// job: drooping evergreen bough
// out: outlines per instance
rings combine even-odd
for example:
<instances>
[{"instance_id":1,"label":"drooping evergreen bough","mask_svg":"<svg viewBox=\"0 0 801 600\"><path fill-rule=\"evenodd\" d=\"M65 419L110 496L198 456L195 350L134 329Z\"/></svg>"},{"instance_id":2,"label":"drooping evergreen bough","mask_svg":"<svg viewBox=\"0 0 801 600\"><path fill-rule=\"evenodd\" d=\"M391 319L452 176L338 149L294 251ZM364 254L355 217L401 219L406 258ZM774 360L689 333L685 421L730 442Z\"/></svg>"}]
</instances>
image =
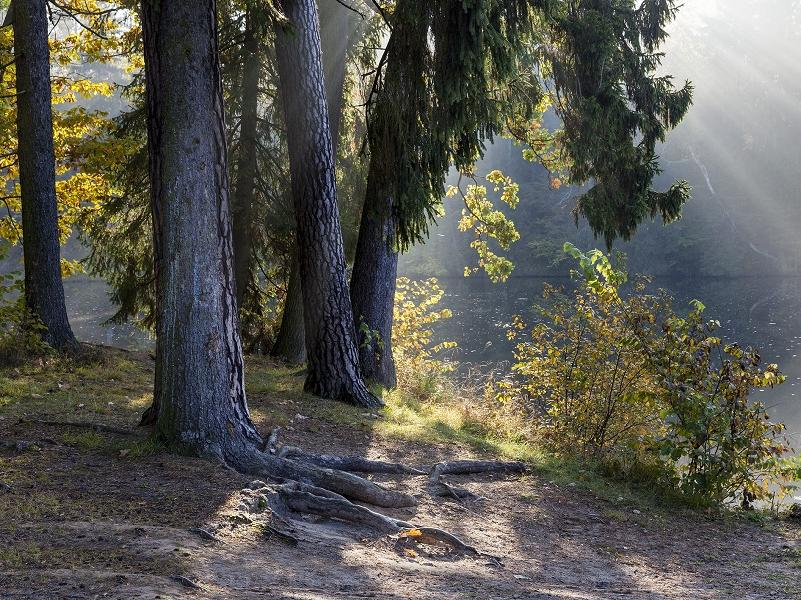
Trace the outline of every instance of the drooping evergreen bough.
<instances>
[{"instance_id":1,"label":"drooping evergreen bough","mask_svg":"<svg viewBox=\"0 0 801 600\"><path fill-rule=\"evenodd\" d=\"M651 186L660 169L654 147L684 118L692 102L692 86L688 83L676 89L670 76L655 76L663 56L657 50L667 36L666 26L675 16L679 6L672 0L582 0L571 3L556 16L550 29L554 40L549 54L555 86L555 107L564 124L566 149L570 160L570 182L581 184L591 181L592 187L579 198L575 210L576 220L583 216L597 235L602 235L609 247L616 238L629 239L643 220L659 215L667 223L680 217L682 205L689 199L689 185L683 181L676 182L665 192L654 191Z\"/></svg>"},{"instance_id":2,"label":"drooping evergreen bough","mask_svg":"<svg viewBox=\"0 0 801 600\"><path fill-rule=\"evenodd\" d=\"M592 229L610 244L617 237L629 238L643 219L658 214L667 222L677 218L690 190L685 182L678 182L665 193L650 189L659 170L654 144L682 119L691 102L691 85L675 90L669 77L653 76L660 59L657 49L666 36L665 27L678 10L671 0L647 0L636 7L634 0L590 0L575 2L500 0L494 2L445 0L412 6L398 0L392 18L392 33L386 50L384 71L369 118L371 158L368 188L351 288L355 318L362 333L360 356L364 375L390 386L395 382L391 343L392 307L398 251L426 238L429 224L438 214L449 169L469 170L483 153L485 142L506 131L507 124L530 118L544 93L550 92L565 129L563 136L571 183L595 183L577 202L575 215L586 217Z\"/></svg>"}]
</instances>

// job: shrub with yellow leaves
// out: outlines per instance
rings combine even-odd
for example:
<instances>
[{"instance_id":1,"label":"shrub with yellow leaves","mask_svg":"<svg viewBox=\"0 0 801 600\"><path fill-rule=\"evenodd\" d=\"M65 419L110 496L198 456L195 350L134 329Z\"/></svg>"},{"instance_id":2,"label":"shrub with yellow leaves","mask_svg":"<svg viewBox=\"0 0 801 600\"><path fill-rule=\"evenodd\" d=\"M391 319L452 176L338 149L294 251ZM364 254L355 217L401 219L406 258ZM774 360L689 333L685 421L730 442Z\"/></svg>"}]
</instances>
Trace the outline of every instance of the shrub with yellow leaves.
<instances>
[{"instance_id":1,"label":"shrub with yellow leaves","mask_svg":"<svg viewBox=\"0 0 801 600\"><path fill-rule=\"evenodd\" d=\"M393 347L397 370L399 386L413 392L417 390L422 395L430 395L422 391L429 389L443 375L452 371L455 365L445 357L447 351L457 346L455 342L449 341L432 344L434 329L439 322L452 316L450 309L438 307L444 295L444 290L435 278L418 281L414 281L402 276L397 281L395 297L393 331Z\"/></svg>"},{"instance_id":2,"label":"shrub with yellow leaves","mask_svg":"<svg viewBox=\"0 0 801 600\"><path fill-rule=\"evenodd\" d=\"M739 498L745 506L757 499L768 499L776 490L786 491L788 482L797 476L784 460L789 450L783 438L784 424L771 422L763 403L749 397L754 389L781 384L785 379L775 364L763 366L758 352L732 344L726 345L715 335L719 322L705 319L703 303L694 300L687 316L677 315L666 292L647 293L647 278L638 278L624 294L627 275L600 250L584 253L567 243L564 250L578 261L579 285L570 297L546 286L547 306L540 309L540 321L529 327L518 317L511 326L509 337L517 342L512 376L494 384L497 401L522 403L536 422L536 428L543 442L557 453L591 460L624 477L646 474L696 504L719 504Z\"/></svg>"}]
</instances>

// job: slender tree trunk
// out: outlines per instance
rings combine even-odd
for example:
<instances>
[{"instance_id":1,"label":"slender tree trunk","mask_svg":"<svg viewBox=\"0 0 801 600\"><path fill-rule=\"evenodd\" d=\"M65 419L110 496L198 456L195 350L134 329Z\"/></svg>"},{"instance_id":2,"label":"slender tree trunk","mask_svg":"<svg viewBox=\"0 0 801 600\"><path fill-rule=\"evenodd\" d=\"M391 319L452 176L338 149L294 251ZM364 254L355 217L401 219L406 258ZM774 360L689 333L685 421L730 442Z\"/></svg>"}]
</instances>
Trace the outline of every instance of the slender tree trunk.
<instances>
[{"instance_id":1,"label":"slender tree trunk","mask_svg":"<svg viewBox=\"0 0 801 600\"><path fill-rule=\"evenodd\" d=\"M61 276L57 202L55 191L55 158L53 138L52 107L48 37L47 0L14 0L13 22L17 85L17 122L19 167L21 195L26 307L39 318L46 329L42 338L53 347L63 350L77 347L77 342L69 325Z\"/></svg>"},{"instance_id":2,"label":"slender tree trunk","mask_svg":"<svg viewBox=\"0 0 801 600\"><path fill-rule=\"evenodd\" d=\"M148 113L151 188L158 261L158 313L156 427L160 437L201 455L214 456L224 460L241 456L261 440L249 417L244 387L243 357L238 330L228 192L224 117L218 59L215 0L143 0L142 10Z\"/></svg>"},{"instance_id":3,"label":"slender tree trunk","mask_svg":"<svg viewBox=\"0 0 801 600\"><path fill-rule=\"evenodd\" d=\"M296 252L292 260L280 329L271 354L291 364L301 364L306 362L305 329L303 311L303 297L300 273L300 262Z\"/></svg>"},{"instance_id":4,"label":"slender tree trunk","mask_svg":"<svg viewBox=\"0 0 801 600\"><path fill-rule=\"evenodd\" d=\"M387 388L394 388L397 383L396 370L392 352L392 333L395 289L397 274L398 254L394 247L394 221L392 217L392 195L387 182L391 182L392 174L385 171L375 163L380 163L385 159L383 150L376 148L371 155L367 187L350 287L351 300L359 337L359 356L361 372L365 380L373 381Z\"/></svg>"},{"instance_id":5,"label":"slender tree trunk","mask_svg":"<svg viewBox=\"0 0 801 600\"><path fill-rule=\"evenodd\" d=\"M244 60L242 78L242 112L240 128L239 150L236 171L236 182L232 200L232 213L237 302L240 312L244 303L245 295L252 278L252 262L253 207L257 176L257 139L258 117L259 81L261 69L258 39L254 30L254 18L251 6L248 5L243 45Z\"/></svg>"},{"instance_id":6,"label":"slender tree trunk","mask_svg":"<svg viewBox=\"0 0 801 600\"><path fill-rule=\"evenodd\" d=\"M287 127L292 189L297 226L304 305L304 316L308 362L308 373L305 389L319 396L367 406L377 406L381 402L368 391L360 377L354 325L346 278L344 252L336 195L333 151L322 68L319 28L316 6L314 0L282 0L281 6L290 23L286 28L276 27L276 54Z\"/></svg>"},{"instance_id":7,"label":"slender tree trunk","mask_svg":"<svg viewBox=\"0 0 801 600\"><path fill-rule=\"evenodd\" d=\"M369 135L370 149L370 161L367 187L350 287L354 317L359 329L360 366L363 377L387 387L396 386L396 372L392 349L392 328L398 257L395 245L395 213L393 203L396 187L398 155L409 150L403 147L403 128L418 118L413 112L416 103L404 100L418 88L424 66L413 58L426 43L426 29L413 26L413 20L400 18L395 21L387 49L387 65L382 86L376 99ZM395 14L406 15L414 8L408 0L399 4ZM403 114L406 108L411 114Z\"/></svg>"},{"instance_id":8,"label":"slender tree trunk","mask_svg":"<svg viewBox=\"0 0 801 600\"><path fill-rule=\"evenodd\" d=\"M343 96L346 68L346 61L351 23L351 12L335 0L317 0L320 13L321 45L323 66L334 158L336 158L342 117ZM305 337L303 322L303 301L299 259L295 256L292 261L281 325L272 354L292 364L300 364L306 362Z\"/></svg>"}]
</instances>

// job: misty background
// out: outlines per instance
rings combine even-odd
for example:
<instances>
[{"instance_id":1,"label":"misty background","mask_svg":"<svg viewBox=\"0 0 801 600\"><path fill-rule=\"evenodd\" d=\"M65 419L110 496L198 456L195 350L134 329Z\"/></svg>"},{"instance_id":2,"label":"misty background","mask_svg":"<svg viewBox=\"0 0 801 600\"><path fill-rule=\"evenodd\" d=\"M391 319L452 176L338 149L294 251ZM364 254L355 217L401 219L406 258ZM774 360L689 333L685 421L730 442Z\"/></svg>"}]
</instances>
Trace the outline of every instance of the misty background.
<instances>
[{"instance_id":1,"label":"misty background","mask_svg":"<svg viewBox=\"0 0 801 600\"><path fill-rule=\"evenodd\" d=\"M786 421L794 448L801 448L801 174L801 0L687 0L669 29L670 37L664 47L663 72L673 74L678 83L689 78L695 85L694 106L659 151L664 172L655 185L664 190L676 179L686 179L693 187L693 198L684 208L682 220L665 227L659 220L641 225L634 239L613 247L626 253L629 272L654 275L654 286L669 289L679 309L695 297L706 304L708 317L721 320L721 337L761 348L764 361L778 363L789 378L784 385L758 394L772 408L770 416ZM481 272L464 279L464 266L475 262L475 253L469 246L470 238L456 229L461 209L459 198L446 200L446 215L432 231L431 239L402 257L400 273L414 278L437 276L446 290L445 303L455 314L438 332L439 337L460 343L455 358L475 364L511 360L512 346L505 339L505 326L515 313L534 320L534 306L546 281L571 285L565 278L572 266L561 251L566 240L584 249L604 246L582 222L577 228L571 213L578 190L567 186L552 191L545 169L522 160L520 149L508 140L495 140L477 169L478 176L499 168L521 185L519 208L505 211L514 221L522 237L506 254L516 265L509 282L493 285Z\"/></svg>"}]
</instances>

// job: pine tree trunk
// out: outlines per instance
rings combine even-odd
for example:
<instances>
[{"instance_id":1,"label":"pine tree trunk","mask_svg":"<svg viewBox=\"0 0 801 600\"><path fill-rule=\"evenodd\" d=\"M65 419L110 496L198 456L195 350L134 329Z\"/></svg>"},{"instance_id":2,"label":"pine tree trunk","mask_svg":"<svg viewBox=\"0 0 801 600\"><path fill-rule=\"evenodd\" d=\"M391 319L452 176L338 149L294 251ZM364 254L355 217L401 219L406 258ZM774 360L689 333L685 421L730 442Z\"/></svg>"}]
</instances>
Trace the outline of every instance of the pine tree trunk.
<instances>
[{"instance_id":1,"label":"pine tree trunk","mask_svg":"<svg viewBox=\"0 0 801 600\"><path fill-rule=\"evenodd\" d=\"M414 60L415 50L426 45L426 29L413 26L413 20L396 17L387 49L387 65L382 86L377 96L369 133L370 149L370 161L367 187L350 286L354 317L359 328L360 367L364 378L388 387L394 387L397 381L392 346L392 328L398 257L394 242L395 228L393 198L396 188L398 155L405 151L402 129L419 117L414 112L416 104L406 100L408 95L415 93L425 67ZM399 2L395 15L405 16L415 9L413 1Z\"/></svg>"},{"instance_id":2,"label":"pine tree trunk","mask_svg":"<svg viewBox=\"0 0 801 600\"><path fill-rule=\"evenodd\" d=\"M350 289L354 318L358 328L360 370L365 380L375 382L387 388L394 388L397 383L396 370L392 352L392 333L395 289L397 274L398 254L393 245L394 235L394 222L392 218L392 197L386 184L393 174L384 172L380 165L386 160L385 150L377 148L372 151L365 202L362 215Z\"/></svg>"},{"instance_id":3,"label":"pine tree trunk","mask_svg":"<svg viewBox=\"0 0 801 600\"><path fill-rule=\"evenodd\" d=\"M254 29L253 15L249 6L246 16L246 23L243 45L244 60L242 78L242 111L240 127L239 150L236 171L236 182L232 200L232 212L237 304L240 311L243 305L247 289L251 282L252 274L252 264L253 206L257 175L257 144L259 81L261 66L258 41Z\"/></svg>"},{"instance_id":4,"label":"pine tree trunk","mask_svg":"<svg viewBox=\"0 0 801 600\"><path fill-rule=\"evenodd\" d=\"M301 364L306 362L305 330L303 312L303 297L300 273L300 266L299 259L296 254L292 261L286 296L284 300L284 307L280 329L271 354L291 364Z\"/></svg>"},{"instance_id":5,"label":"pine tree trunk","mask_svg":"<svg viewBox=\"0 0 801 600\"><path fill-rule=\"evenodd\" d=\"M381 402L367 390L360 377L354 325L346 278L344 252L336 195L333 151L323 76L318 19L315 0L282 0L281 6L289 21L288 27L276 26L276 53L288 134L288 144L303 288L305 330L308 359L308 373L305 390L319 396L367 406L377 406Z\"/></svg>"},{"instance_id":6,"label":"pine tree trunk","mask_svg":"<svg viewBox=\"0 0 801 600\"><path fill-rule=\"evenodd\" d=\"M55 158L53 138L52 107L48 37L47 0L15 0L13 20L17 85L17 123L19 168L21 193L26 307L39 318L46 329L42 338L55 349L68 350L78 346L68 321L61 275L57 201L55 191Z\"/></svg>"},{"instance_id":7,"label":"pine tree trunk","mask_svg":"<svg viewBox=\"0 0 801 600\"><path fill-rule=\"evenodd\" d=\"M343 96L351 19L351 11L335 0L318 0L320 14L321 46L324 75L333 150L333 154L336 160L342 114ZM291 364L300 364L306 362L305 341L302 306L302 286L298 259L294 257L292 262L281 325L272 354Z\"/></svg>"},{"instance_id":8,"label":"pine tree trunk","mask_svg":"<svg viewBox=\"0 0 801 600\"><path fill-rule=\"evenodd\" d=\"M158 262L157 273L159 294L157 336L156 427L159 436L194 453L222 458L238 457L260 439L250 419L245 396L243 360L238 328L229 208L224 117L218 59L215 0L144 0L142 8L148 114L151 188Z\"/></svg>"}]
</instances>

